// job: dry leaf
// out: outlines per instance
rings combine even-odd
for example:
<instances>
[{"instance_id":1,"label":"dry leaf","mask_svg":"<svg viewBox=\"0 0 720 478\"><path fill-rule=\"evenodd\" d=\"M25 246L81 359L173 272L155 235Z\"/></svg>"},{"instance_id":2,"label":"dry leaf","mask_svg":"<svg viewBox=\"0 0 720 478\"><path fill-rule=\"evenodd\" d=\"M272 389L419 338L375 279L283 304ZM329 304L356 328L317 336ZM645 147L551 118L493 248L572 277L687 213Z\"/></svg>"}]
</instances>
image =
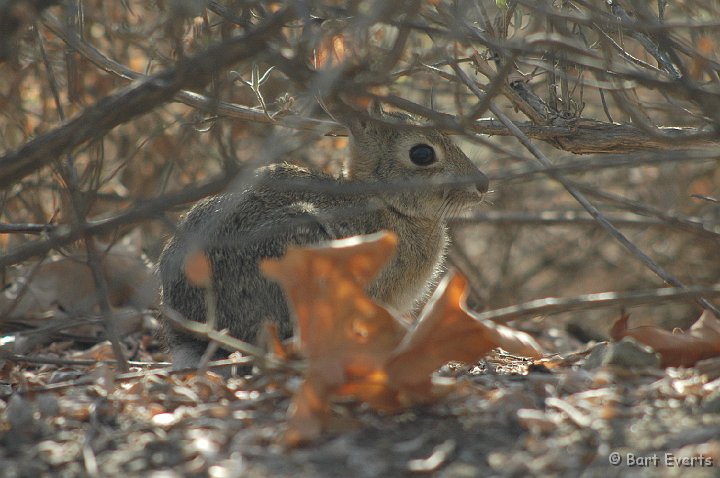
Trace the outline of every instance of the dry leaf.
<instances>
[{"instance_id":1,"label":"dry leaf","mask_svg":"<svg viewBox=\"0 0 720 478\"><path fill-rule=\"evenodd\" d=\"M473 363L495 348L500 347L511 353L535 358L542 356L540 346L529 335L495 323L477 320L466 307L467 289L467 281L461 274L448 274L438 287L419 320L417 325L404 340L386 367L393 385L428 390L431 385L430 379L432 372L448 362L453 361Z\"/></svg>"},{"instance_id":2,"label":"dry leaf","mask_svg":"<svg viewBox=\"0 0 720 478\"><path fill-rule=\"evenodd\" d=\"M286 440L293 445L313 438L327 418L329 396L351 395L361 400L372 402L385 393L386 378L382 366L391 352L401 340L406 328L404 324L366 296L364 290L383 268L395 250L397 238L391 233L380 233L362 237L356 237L332 242L330 247L290 247L283 258L262 261L261 269L265 275L279 281L293 306L297 321L296 337L299 341L299 349L309 360L305 383L294 398Z\"/></svg>"},{"instance_id":3,"label":"dry leaf","mask_svg":"<svg viewBox=\"0 0 720 478\"><path fill-rule=\"evenodd\" d=\"M315 69L331 68L332 67L341 64L347 57L349 48L346 38L343 34L339 34L335 35L329 36L322 40L315 53L315 60L314 65Z\"/></svg>"},{"instance_id":4,"label":"dry leaf","mask_svg":"<svg viewBox=\"0 0 720 478\"><path fill-rule=\"evenodd\" d=\"M83 253L71 256L52 258L41 263L27 266L14 270L10 276L11 286L0 294L0 322L21 319L25 325L44 325L49 317L64 315L75 316L89 315L97 312L97 296L91 271L87 264ZM118 308L132 308L136 310L142 310L155 305L159 302L159 282L152 270L140 257L139 251L118 243L106 253L102 254L102 270L107 282L109 297L112 306ZM93 335L89 330L81 331L68 329L69 332L88 335Z\"/></svg>"},{"instance_id":5,"label":"dry leaf","mask_svg":"<svg viewBox=\"0 0 720 478\"><path fill-rule=\"evenodd\" d=\"M661 366L666 367L690 367L700 360L720 356L720 321L709 311L705 311L698 320L687 332L672 332L652 326L642 326L628 329L629 314L623 314L613 325L610 331L612 339L618 341L625 337L631 337L655 350L662 357Z\"/></svg>"},{"instance_id":6,"label":"dry leaf","mask_svg":"<svg viewBox=\"0 0 720 478\"><path fill-rule=\"evenodd\" d=\"M467 281L460 274L445 278L417 326L409 334L406 324L369 298L364 291L393 255L398 240L391 232L331 241L329 247L290 247L283 258L263 260L260 267L264 274L280 283L293 307L297 320L296 338L299 350L309 360L304 383L295 395L290 411L286 442L294 446L317 437L330 419L330 403L333 398L352 397L377 410L395 411L415 403L432 401L438 397L440 388L432 379L433 372L450 360L473 362L494 348L501 347L511 352L536 357L540 355L539 346L528 335L494 323L478 321L465 307Z\"/></svg>"},{"instance_id":7,"label":"dry leaf","mask_svg":"<svg viewBox=\"0 0 720 478\"><path fill-rule=\"evenodd\" d=\"M104 341L94 345L87 350L71 354L70 357L75 360L109 361L116 359L110 341Z\"/></svg>"},{"instance_id":8,"label":"dry leaf","mask_svg":"<svg viewBox=\"0 0 720 478\"><path fill-rule=\"evenodd\" d=\"M708 36L702 36L697 40L696 49L696 53L693 57L690 64L689 73L694 80L700 80L703 73L706 69L708 65L708 61L707 58L712 56L715 49L715 44L712 38Z\"/></svg>"},{"instance_id":9,"label":"dry leaf","mask_svg":"<svg viewBox=\"0 0 720 478\"><path fill-rule=\"evenodd\" d=\"M270 322L264 322L264 329L262 337L264 341L267 345L267 349L271 351L277 357L282 360L287 360L289 355L288 351L283 344L279 336L277 324Z\"/></svg>"},{"instance_id":10,"label":"dry leaf","mask_svg":"<svg viewBox=\"0 0 720 478\"><path fill-rule=\"evenodd\" d=\"M295 394L293 401L288 412L289 417L288 428L284 437L287 444L291 446L296 446L315 439L319 437L329 416L329 403L326 398L327 390L316 388L318 384L323 384L322 380L312 380L311 376L306 376L306 380Z\"/></svg>"},{"instance_id":11,"label":"dry leaf","mask_svg":"<svg viewBox=\"0 0 720 478\"><path fill-rule=\"evenodd\" d=\"M365 289L383 268L395 250L397 238L391 233L379 233L362 237L359 236L332 242L330 247L290 247L283 258L263 260L260 268L264 274L280 283L293 306L297 322L296 336L300 342L300 351L310 359L327 359L331 356L348 354L350 347L366 354L392 347L399 341L397 335L405 330L403 323L397 320L385 309L365 295Z\"/></svg>"},{"instance_id":12,"label":"dry leaf","mask_svg":"<svg viewBox=\"0 0 720 478\"><path fill-rule=\"evenodd\" d=\"M184 264L184 273L190 283L195 287L206 288L211 285L212 271L210 261L206 254L202 251L197 251L186 256Z\"/></svg>"}]
</instances>

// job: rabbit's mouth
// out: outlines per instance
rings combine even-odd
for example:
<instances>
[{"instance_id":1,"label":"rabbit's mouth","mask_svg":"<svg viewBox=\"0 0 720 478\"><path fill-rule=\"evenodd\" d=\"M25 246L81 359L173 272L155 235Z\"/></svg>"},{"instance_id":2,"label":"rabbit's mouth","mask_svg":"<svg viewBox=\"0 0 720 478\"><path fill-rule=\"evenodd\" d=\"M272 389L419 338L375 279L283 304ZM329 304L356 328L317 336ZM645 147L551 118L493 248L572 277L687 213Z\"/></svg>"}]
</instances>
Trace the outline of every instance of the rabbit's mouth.
<instances>
[{"instance_id":1,"label":"rabbit's mouth","mask_svg":"<svg viewBox=\"0 0 720 478\"><path fill-rule=\"evenodd\" d=\"M482 203L484 195L475 185L463 187L428 188L420 191L411 191L395 192L383 196L383 201L394 212L407 218L438 221L462 215Z\"/></svg>"},{"instance_id":2,"label":"rabbit's mouth","mask_svg":"<svg viewBox=\"0 0 720 478\"><path fill-rule=\"evenodd\" d=\"M445 190L443 196L441 204L437 209L436 215L440 220L456 218L465 216L465 215L483 202L484 193L479 192L475 187L470 187L466 188Z\"/></svg>"},{"instance_id":3,"label":"rabbit's mouth","mask_svg":"<svg viewBox=\"0 0 720 478\"><path fill-rule=\"evenodd\" d=\"M456 206L462 210L468 210L482 203L486 193L477 189L474 185L463 189L454 189L447 192L447 196L448 200L456 204Z\"/></svg>"}]
</instances>

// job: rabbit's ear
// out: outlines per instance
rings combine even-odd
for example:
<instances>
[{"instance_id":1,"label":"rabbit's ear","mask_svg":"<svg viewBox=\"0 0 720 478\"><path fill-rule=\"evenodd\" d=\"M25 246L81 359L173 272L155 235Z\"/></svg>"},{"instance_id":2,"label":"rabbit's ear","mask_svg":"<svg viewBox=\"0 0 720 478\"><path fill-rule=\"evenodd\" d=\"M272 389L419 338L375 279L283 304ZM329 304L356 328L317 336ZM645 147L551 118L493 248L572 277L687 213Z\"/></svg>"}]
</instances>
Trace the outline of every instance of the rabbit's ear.
<instances>
[{"instance_id":1,"label":"rabbit's ear","mask_svg":"<svg viewBox=\"0 0 720 478\"><path fill-rule=\"evenodd\" d=\"M385 117L385 113L382 107L382 103L376 99L372 99L369 104L368 110L368 114L373 118L378 119L382 119Z\"/></svg>"},{"instance_id":2,"label":"rabbit's ear","mask_svg":"<svg viewBox=\"0 0 720 478\"><path fill-rule=\"evenodd\" d=\"M316 99L322 110L336 122L350 128L351 123L353 123L353 119L356 115L355 111L336 97L323 98L316 94Z\"/></svg>"},{"instance_id":3,"label":"rabbit's ear","mask_svg":"<svg viewBox=\"0 0 720 478\"><path fill-rule=\"evenodd\" d=\"M326 99L317 94L316 93L315 98L322 110L335 121L341 124L345 124L342 119L343 115L341 113L342 110L335 99L328 98Z\"/></svg>"},{"instance_id":4,"label":"rabbit's ear","mask_svg":"<svg viewBox=\"0 0 720 478\"><path fill-rule=\"evenodd\" d=\"M317 97L318 102L322 109L332 118L339 123L347 127L354 137L361 137L369 132L373 126L373 119L382 119L385 115L381 103L375 100L371 100L365 113L358 110L337 98L329 98L325 99Z\"/></svg>"},{"instance_id":5,"label":"rabbit's ear","mask_svg":"<svg viewBox=\"0 0 720 478\"><path fill-rule=\"evenodd\" d=\"M371 99L365 111L358 110L347 108L351 114L343 118L343 124L347 126L353 136L358 140L364 136L375 137L382 128L381 123L387 120L388 114L383 110L381 101Z\"/></svg>"}]
</instances>

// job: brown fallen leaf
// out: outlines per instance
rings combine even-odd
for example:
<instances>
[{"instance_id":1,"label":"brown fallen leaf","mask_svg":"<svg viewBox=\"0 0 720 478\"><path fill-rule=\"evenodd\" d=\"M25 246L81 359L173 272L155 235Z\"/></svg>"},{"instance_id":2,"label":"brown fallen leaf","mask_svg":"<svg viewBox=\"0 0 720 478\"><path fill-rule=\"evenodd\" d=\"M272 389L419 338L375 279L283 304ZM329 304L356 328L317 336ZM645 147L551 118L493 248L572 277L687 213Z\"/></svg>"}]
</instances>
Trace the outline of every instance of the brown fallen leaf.
<instances>
[{"instance_id":1,"label":"brown fallen leaf","mask_svg":"<svg viewBox=\"0 0 720 478\"><path fill-rule=\"evenodd\" d=\"M466 306L467 281L462 275L450 273L444 278L420 317L417 326L408 334L390 359L386 367L390 382L394 387L411 389L422 393L430 390L432 373L447 362L454 361L473 363L495 348L500 347L511 353L531 357L538 358L542 355L540 346L527 334L502 325L476 319Z\"/></svg>"},{"instance_id":2,"label":"brown fallen leaf","mask_svg":"<svg viewBox=\"0 0 720 478\"><path fill-rule=\"evenodd\" d=\"M444 279L423 313L417 326L408 333L408 326L366 295L365 290L392 256L398 240L392 233L380 233L330 242L328 247L290 247L283 258L264 260L260 266L264 274L281 284L296 314L298 350L308 359L304 382L293 398L285 441L292 446L315 439L326 428L330 418L330 404L333 399L351 397L379 411L397 411L410 405L436 400L441 389L432 379L433 372L449 361L475 361L494 348L501 347L510 352L535 357L540 356L540 348L530 336L501 325L477 320L466 308L467 280L458 273Z\"/></svg>"},{"instance_id":3,"label":"brown fallen leaf","mask_svg":"<svg viewBox=\"0 0 720 478\"><path fill-rule=\"evenodd\" d=\"M630 337L650 347L662 356L661 367L691 367L700 360L720 356L720 320L710 312L706 310L687 332L672 332L652 326L643 326L628 328L629 314L623 314L613 325L610 331L610 337L617 342L625 337Z\"/></svg>"},{"instance_id":4,"label":"brown fallen leaf","mask_svg":"<svg viewBox=\"0 0 720 478\"><path fill-rule=\"evenodd\" d=\"M46 325L49 318L55 317L92 315L98 311L97 297L94 281L84 253L79 252L66 256L56 256L41 262L20 267L11 271L8 275L9 286L0 295L0 327L15 321L26 325L39 326ZM101 254L101 269L106 280L110 302L113 307L140 310L155 306L159 303L159 282L151 267L142 260L140 251L123 243L119 243ZM92 335L100 328L95 326L67 330L82 335Z\"/></svg>"},{"instance_id":5,"label":"brown fallen leaf","mask_svg":"<svg viewBox=\"0 0 720 478\"><path fill-rule=\"evenodd\" d=\"M342 63L348 55L348 41L345 35L340 34L325 37L315 51L314 66L316 70L333 67Z\"/></svg>"},{"instance_id":6,"label":"brown fallen leaf","mask_svg":"<svg viewBox=\"0 0 720 478\"><path fill-rule=\"evenodd\" d=\"M281 360L287 360L289 356L288 350L285 347L280 339L277 324L269 322L264 323L264 330L262 335L262 339L266 345L266 349L270 351Z\"/></svg>"},{"instance_id":7,"label":"brown fallen leaf","mask_svg":"<svg viewBox=\"0 0 720 478\"><path fill-rule=\"evenodd\" d=\"M83 351L73 353L69 357L75 360L84 360L105 361L114 360L115 358L111 343L108 341L104 341L94 345L88 349Z\"/></svg>"},{"instance_id":8,"label":"brown fallen leaf","mask_svg":"<svg viewBox=\"0 0 720 478\"><path fill-rule=\"evenodd\" d=\"M713 56L716 46L712 38L708 36L701 36L696 43L695 53L691 61L689 72L691 78L696 81L700 80L709 63L707 58Z\"/></svg>"},{"instance_id":9,"label":"brown fallen leaf","mask_svg":"<svg viewBox=\"0 0 720 478\"><path fill-rule=\"evenodd\" d=\"M331 242L329 247L290 247L283 258L263 260L260 268L264 274L280 283L293 306L297 328L295 336L299 339L300 351L310 359L324 359L330 354L345 353L349 344L368 355L399 343L398 335L406 330L404 324L365 295L365 289L381 270L394 252L397 242L396 235L389 233L370 234Z\"/></svg>"},{"instance_id":10,"label":"brown fallen leaf","mask_svg":"<svg viewBox=\"0 0 720 478\"><path fill-rule=\"evenodd\" d=\"M191 284L196 287L205 288L210 287L212 280L212 268L208 255L201 251L196 251L186 256L184 264L184 272L186 277Z\"/></svg>"},{"instance_id":11,"label":"brown fallen leaf","mask_svg":"<svg viewBox=\"0 0 720 478\"><path fill-rule=\"evenodd\" d=\"M280 283L293 306L297 322L296 338L299 350L309 361L304 384L295 396L291 407L286 441L293 445L315 438L328 418L330 396L351 395L362 401L372 402L386 392L386 377L382 367L389 355L401 340L406 330L404 323L396 319L384 308L372 301L363 291L382 268L395 250L397 238L391 233L379 233L363 237L356 237L332 242L329 247L290 247L283 258L264 260L260 266L264 274Z\"/></svg>"},{"instance_id":12,"label":"brown fallen leaf","mask_svg":"<svg viewBox=\"0 0 720 478\"><path fill-rule=\"evenodd\" d=\"M284 439L289 446L296 446L317 439L321 434L330 416L329 402L326 398L328 391L321 386L325 383L321 380L313 380L310 375L306 375L306 379L295 394L292 402L288 411L288 427Z\"/></svg>"}]
</instances>

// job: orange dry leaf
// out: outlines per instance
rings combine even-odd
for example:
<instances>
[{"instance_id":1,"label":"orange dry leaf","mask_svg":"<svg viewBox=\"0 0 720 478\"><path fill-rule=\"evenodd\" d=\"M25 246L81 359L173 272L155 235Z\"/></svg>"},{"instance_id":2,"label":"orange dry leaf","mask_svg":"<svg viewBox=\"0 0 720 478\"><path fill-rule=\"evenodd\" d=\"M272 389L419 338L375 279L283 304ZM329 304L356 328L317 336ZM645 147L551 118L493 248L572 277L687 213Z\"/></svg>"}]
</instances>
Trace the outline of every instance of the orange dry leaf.
<instances>
[{"instance_id":1,"label":"orange dry leaf","mask_svg":"<svg viewBox=\"0 0 720 478\"><path fill-rule=\"evenodd\" d=\"M264 335L268 343L268 349L279 358L283 360L287 360L289 355L279 336L277 324L270 322L265 322L264 326L265 328Z\"/></svg>"},{"instance_id":2,"label":"orange dry leaf","mask_svg":"<svg viewBox=\"0 0 720 478\"><path fill-rule=\"evenodd\" d=\"M288 412L289 418L288 429L284 437L287 444L291 446L296 446L315 439L319 437L329 417L330 410L327 398L327 390L323 388L317 389L318 385L322 384L322 380L311 380L311 376L306 376L306 380L295 394L293 401Z\"/></svg>"},{"instance_id":3,"label":"orange dry leaf","mask_svg":"<svg viewBox=\"0 0 720 478\"><path fill-rule=\"evenodd\" d=\"M260 267L264 274L280 283L293 306L297 320L296 336L299 341L299 351L308 358L305 381L294 397L290 412L286 442L292 446L316 438L330 419L330 400L341 397L353 397L377 410L394 411L406 406L435 399L431 373L450 360L475 361L494 348L501 347L511 352L535 357L540 355L539 346L526 334L493 323L477 321L465 308L466 281L460 274L445 279L427 308L418 326L409 333L405 324L368 297L364 291L393 255L397 242L397 237L389 232L334 241L327 247L290 247L284 258L263 260Z\"/></svg>"},{"instance_id":4,"label":"orange dry leaf","mask_svg":"<svg viewBox=\"0 0 720 478\"><path fill-rule=\"evenodd\" d=\"M329 68L338 65L344 61L347 57L349 48L345 36L341 34L337 34L324 38L316 50L315 55L315 62L314 66L316 69Z\"/></svg>"},{"instance_id":5,"label":"orange dry leaf","mask_svg":"<svg viewBox=\"0 0 720 478\"><path fill-rule=\"evenodd\" d=\"M687 332L671 332L652 326L642 326L628 329L629 314L623 314L613 325L610 331L610 335L613 340L618 341L625 337L630 337L650 347L662 356L661 367L690 367L700 360L720 356L720 321L709 311L705 311Z\"/></svg>"},{"instance_id":6,"label":"orange dry leaf","mask_svg":"<svg viewBox=\"0 0 720 478\"><path fill-rule=\"evenodd\" d=\"M54 319L92 315L99 311L98 297L93 276L84 252L75 251L65 256L55 256L41 261L5 271L6 288L0 295L0 327L7 327L15 322L25 327L45 327ZM137 311L156 306L159 300L159 280L148 265L140 258L140 252L124 240L107 250L102 246L103 253L100 258L100 267L107 286L108 296L116 321L117 333L122 336L141 329L142 315ZM67 328L63 331L71 334L95 337L104 332L102 324L87 323Z\"/></svg>"},{"instance_id":7,"label":"orange dry leaf","mask_svg":"<svg viewBox=\"0 0 720 478\"><path fill-rule=\"evenodd\" d=\"M425 309L416 326L405 338L386 366L390 382L394 386L400 388L409 388L417 392L430 390L432 373L447 362L458 361L471 363L477 361L494 348L500 347L511 353L536 358L541 356L540 346L527 334L493 322L477 320L467 308L467 281L461 274L449 274L443 280Z\"/></svg>"},{"instance_id":8,"label":"orange dry leaf","mask_svg":"<svg viewBox=\"0 0 720 478\"><path fill-rule=\"evenodd\" d=\"M211 283L212 274L211 269L211 265L209 259L205 253L201 251L197 251L190 254L185 258L184 269L184 273L188 280L194 287L207 288Z\"/></svg>"},{"instance_id":9,"label":"orange dry leaf","mask_svg":"<svg viewBox=\"0 0 720 478\"><path fill-rule=\"evenodd\" d=\"M92 360L97 361L114 360L115 356L110 341L104 341L94 345L89 349L71 354L71 358L75 360Z\"/></svg>"},{"instance_id":10,"label":"orange dry leaf","mask_svg":"<svg viewBox=\"0 0 720 478\"><path fill-rule=\"evenodd\" d=\"M371 402L384 393L386 381L382 366L391 352L401 340L406 328L404 324L366 296L364 290L385 265L395 250L397 237L386 232L372 235L333 241L331 247L290 247L283 258L264 260L261 265L262 273L280 283L293 306L297 321L296 336L299 340L299 349L309 360L305 383L295 397L291 411L287 441L293 444L313 437L317 427L308 425L311 416L320 424L327 419L328 401L331 395L352 395L361 400Z\"/></svg>"},{"instance_id":11,"label":"orange dry leaf","mask_svg":"<svg viewBox=\"0 0 720 478\"><path fill-rule=\"evenodd\" d=\"M711 57L715 49L715 45L712 39L707 36L701 36L698 40L696 46L696 54L694 55L690 64L689 73L694 80L699 80L706 69L708 65L708 57Z\"/></svg>"},{"instance_id":12,"label":"orange dry leaf","mask_svg":"<svg viewBox=\"0 0 720 478\"><path fill-rule=\"evenodd\" d=\"M379 233L371 235L355 237L331 242L331 247L290 247L283 258L262 260L261 269L264 274L280 283L293 306L297 322L296 336L300 338L300 351L310 359L326 360L329 355L346 354L349 346L366 355L394 346L400 341L397 336L405 331L404 325L388 312L365 295L365 289L382 269L394 252L397 242L396 235L388 233Z\"/></svg>"}]
</instances>

